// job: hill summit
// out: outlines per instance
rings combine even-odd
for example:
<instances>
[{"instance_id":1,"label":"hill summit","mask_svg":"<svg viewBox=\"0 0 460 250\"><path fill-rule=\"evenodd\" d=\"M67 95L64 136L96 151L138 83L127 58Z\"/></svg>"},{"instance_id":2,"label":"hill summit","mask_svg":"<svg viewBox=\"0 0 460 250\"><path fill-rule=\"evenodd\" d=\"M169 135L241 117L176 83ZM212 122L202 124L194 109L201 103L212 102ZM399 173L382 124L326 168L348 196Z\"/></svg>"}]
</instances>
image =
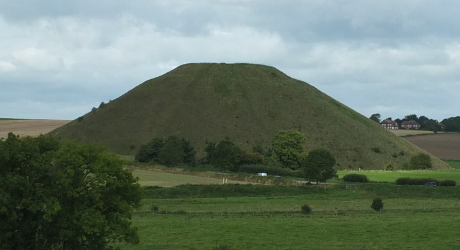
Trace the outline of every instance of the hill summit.
<instances>
[{"instance_id":1,"label":"hill summit","mask_svg":"<svg viewBox=\"0 0 460 250\"><path fill-rule=\"evenodd\" d=\"M269 148L272 140L279 130L293 129L302 132L306 138L306 150L321 147L331 150L337 158L339 169L381 169L390 162L397 165L408 160L410 156L424 151L381 127L381 126L335 100L307 83L291 78L275 68L267 66L250 64L231 64L200 63L183 65L163 75L144 82L118 98L51 132L58 137L73 139L84 142L101 142L107 144L116 154L133 155L141 145L146 143L155 137L165 137L174 135L185 138L190 141L197 151L199 156L204 156L204 149L208 142L218 142L227 138L236 143L242 148L249 151L256 145ZM442 161L433 157L435 168L449 168Z\"/></svg>"}]
</instances>

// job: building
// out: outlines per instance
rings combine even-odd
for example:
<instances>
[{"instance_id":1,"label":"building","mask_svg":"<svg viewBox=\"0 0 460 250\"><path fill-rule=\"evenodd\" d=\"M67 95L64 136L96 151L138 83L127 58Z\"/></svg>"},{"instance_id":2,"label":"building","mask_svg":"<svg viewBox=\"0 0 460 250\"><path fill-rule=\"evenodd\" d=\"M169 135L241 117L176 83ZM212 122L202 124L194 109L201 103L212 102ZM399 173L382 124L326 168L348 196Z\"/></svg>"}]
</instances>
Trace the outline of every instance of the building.
<instances>
[{"instance_id":1,"label":"building","mask_svg":"<svg viewBox=\"0 0 460 250\"><path fill-rule=\"evenodd\" d=\"M409 121L405 121L401 123L401 127L405 129L420 129L420 127L421 127L419 123L418 124L415 120L411 120Z\"/></svg>"},{"instance_id":2,"label":"building","mask_svg":"<svg viewBox=\"0 0 460 250\"><path fill-rule=\"evenodd\" d=\"M381 124L384 128L389 129L399 129L398 123L396 121L388 120L390 119L386 119L382 121Z\"/></svg>"}]
</instances>

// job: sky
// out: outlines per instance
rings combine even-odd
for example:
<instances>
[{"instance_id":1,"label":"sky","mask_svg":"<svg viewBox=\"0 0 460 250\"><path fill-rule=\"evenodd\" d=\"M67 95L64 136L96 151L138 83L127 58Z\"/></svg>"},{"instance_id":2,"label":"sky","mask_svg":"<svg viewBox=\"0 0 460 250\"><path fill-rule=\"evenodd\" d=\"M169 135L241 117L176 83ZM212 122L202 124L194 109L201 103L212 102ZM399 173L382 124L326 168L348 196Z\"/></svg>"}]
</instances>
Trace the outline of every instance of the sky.
<instances>
[{"instance_id":1,"label":"sky","mask_svg":"<svg viewBox=\"0 0 460 250\"><path fill-rule=\"evenodd\" d=\"M162 75L182 64L200 62L235 63L252 63L273 66L292 77L305 82L367 117L378 112L383 120L388 117L395 119L413 114L439 120L460 115L458 102L460 95L460 1L450 0L387 0L383 1L361 0L346 1L342 0L151 0L124 1L118 0L40 0L0 0L0 118L54 119L76 119L100 104L115 99L145 81Z\"/></svg>"}]
</instances>

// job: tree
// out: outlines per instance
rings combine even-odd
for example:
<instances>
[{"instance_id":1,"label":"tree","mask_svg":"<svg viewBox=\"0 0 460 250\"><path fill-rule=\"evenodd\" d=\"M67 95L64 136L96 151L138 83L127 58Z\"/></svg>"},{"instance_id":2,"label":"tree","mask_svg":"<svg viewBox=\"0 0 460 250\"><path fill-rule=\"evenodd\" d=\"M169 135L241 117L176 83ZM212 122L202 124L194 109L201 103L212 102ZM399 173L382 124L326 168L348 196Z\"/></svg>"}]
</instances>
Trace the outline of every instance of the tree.
<instances>
[{"instance_id":1,"label":"tree","mask_svg":"<svg viewBox=\"0 0 460 250\"><path fill-rule=\"evenodd\" d=\"M142 197L142 191L137 181L129 171L123 169L123 161L116 155L107 151L105 147L98 145L85 145L67 141L63 142L47 136L19 139L11 133L5 142L0 141L0 217L2 223L0 230L0 249L109 249L112 242L123 241L133 243L139 242L136 229L132 227L130 219L134 207L138 206Z\"/></svg>"},{"instance_id":2,"label":"tree","mask_svg":"<svg viewBox=\"0 0 460 250\"><path fill-rule=\"evenodd\" d=\"M377 197L378 198L374 198L372 204L371 203L371 208L376 211L382 211L383 207L383 202L381 198Z\"/></svg>"},{"instance_id":3,"label":"tree","mask_svg":"<svg viewBox=\"0 0 460 250\"><path fill-rule=\"evenodd\" d=\"M380 119L381 115L378 113L374 114L372 114L369 119L370 119L378 123L380 123Z\"/></svg>"},{"instance_id":4,"label":"tree","mask_svg":"<svg viewBox=\"0 0 460 250\"><path fill-rule=\"evenodd\" d=\"M335 157L326 149L318 148L310 151L302 163L302 169L304 173L306 180L319 182L323 182L337 174L334 168L336 161Z\"/></svg>"},{"instance_id":5,"label":"tree","mask_svg":"<svg viewBox=\"0 0 460 250\"><path fill-rule=\"evenodd\" d=\"M231 141L227 140L223 140L218 143L216 147L212 150L212 154L209 156L210 164L220 168L223 170L228 170L237 171L238 166L240 163L244 154L244 153L236 144Z\"/></svg>"},{"instance_id":6,"label":"tree","mask_svg":"<svg viewBox=\"0 0 460 250\"><path fill-rule=\"evenodd\" d=\"M460 116L456 116L458 117L452 117L444 119L440 122L444 125L444 130L450 132L460 132Z\"/></svg>"},{"instance_id":7,"label":"tree","mask_svg":"<svg viewBox=\"0 0 460 250\"><path fill-rule=\"evenodd\" d=\"M284 168L290 168L294 170L299 168L302 160L306 154L304 151L306 139L304 135L300 132L295 130L282 130L276 135L272 142L272 156L274 160Z\"/></svg>"},{"instance_id":8,"label":"tree","mask_svg":"<svg viewBox=\"0 0 460 250\"><path fill-rule=\"evenodd\" d=\"M154 162L168 166L172 166L176 165L183 164L195 165L195 158L196 152L189 142L183 138L180 138L176 136L169 136L166 140L159 138L153 138L150 142L145 145L141 146L135 157L136 160L140 162Z\"/></svg>"}]
</instances>

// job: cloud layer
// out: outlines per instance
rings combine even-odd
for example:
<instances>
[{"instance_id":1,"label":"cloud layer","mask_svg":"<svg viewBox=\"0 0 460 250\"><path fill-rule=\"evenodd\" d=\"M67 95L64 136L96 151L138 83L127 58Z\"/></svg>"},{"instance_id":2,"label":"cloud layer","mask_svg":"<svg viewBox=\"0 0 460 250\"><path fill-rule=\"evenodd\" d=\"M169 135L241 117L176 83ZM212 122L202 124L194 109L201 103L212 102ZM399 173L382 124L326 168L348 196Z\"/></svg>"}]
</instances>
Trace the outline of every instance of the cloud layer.
<instances>
[{"instance_id":1,"label":"cloud layer","mask_svg":"<svg viewBox=\"0 0 460 250\"><path fill-rule=\"evenodd\" d=\"M456 107L456 100L460 93L460 35L457 26L460 3L453 1L386 1L382 2L356 1L261 1L253 0L187 1L183 0L153 1L57 1L53 0L12 2L0 0L0 79L2 90L0 94L0 117L64 119L75 119L103 101L114 99L146 80L160 75L182 64L192 62L244 62L271 65L293 77L306 82L366 116L379 112L384 117L400 118L413 113L439 119L460 115Z\"/></svg>"}]
</instances>

